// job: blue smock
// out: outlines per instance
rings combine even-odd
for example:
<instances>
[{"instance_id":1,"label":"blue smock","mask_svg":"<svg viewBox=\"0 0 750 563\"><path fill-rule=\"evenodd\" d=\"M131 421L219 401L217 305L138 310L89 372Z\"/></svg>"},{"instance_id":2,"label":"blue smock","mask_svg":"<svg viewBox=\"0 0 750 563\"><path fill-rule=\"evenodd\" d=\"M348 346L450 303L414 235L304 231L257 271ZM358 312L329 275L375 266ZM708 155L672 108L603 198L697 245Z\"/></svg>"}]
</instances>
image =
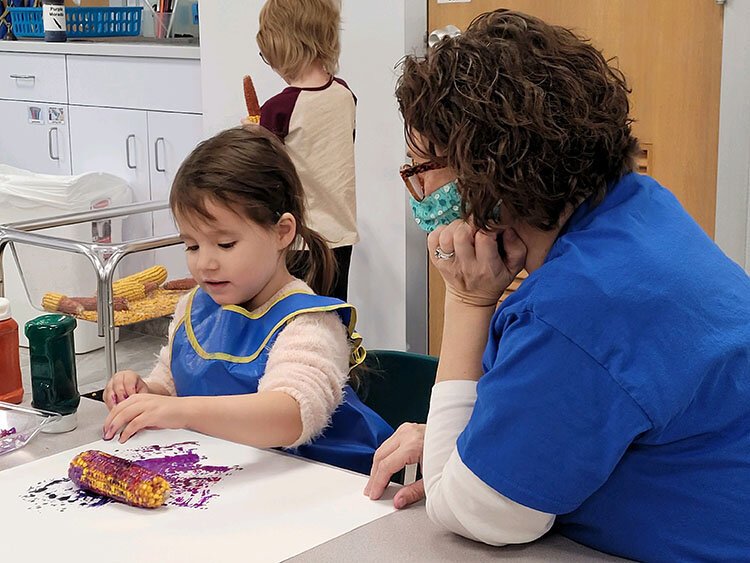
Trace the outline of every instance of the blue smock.
<instances>
[{"instance_id":1,"label":"blue smock","mask_svg":"<svg viewBox=\"0 0 750 563\"><path fill-rule=\"evenodd\" d=\"M173 336L170 366L178 396L213 396L257 393L259 382L264 373L269 353L278 335L287 323L299 315L312 312L334 311L339 315L355 345L352 355L352 364L361 363L365 354L360 338L354 330L356 312L352 306L337 299L303 292L291 292L284 295L261 314L254 314L239 306L219 306L204 290L198 289L190 296L185 315ZM310 444L287 450L300 456L367 474L371 468L373 454L380 444L393 433L393 429L376 413L363 404L350 386L346 384L343 402L333 414L330 426Z\"/></svg>"}]
</instances>

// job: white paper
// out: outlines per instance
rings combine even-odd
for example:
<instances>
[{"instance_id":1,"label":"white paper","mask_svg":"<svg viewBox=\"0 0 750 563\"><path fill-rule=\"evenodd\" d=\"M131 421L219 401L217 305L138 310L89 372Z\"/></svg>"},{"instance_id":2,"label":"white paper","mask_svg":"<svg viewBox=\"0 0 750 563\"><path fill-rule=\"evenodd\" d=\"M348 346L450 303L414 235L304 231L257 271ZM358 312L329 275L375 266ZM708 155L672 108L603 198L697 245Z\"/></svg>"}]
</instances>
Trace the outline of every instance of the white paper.
<instances>
[{"instance_id":1,"label":"white paper","mask_svg":"<svg viewBox=\"0 0 750 563\"><path fill-rule=\"evenodd\" d=\"M0 499L4 561L9 555L24 561L66 562L103 561L109 562L158 561L164 562L211 561L280 561L305 551L394 511L392 501L393 489L383 500L371 501L362 493L367 480L365 476L306 461L295 457L239 445L186 431L159 430L142 432L124 444L100 441L0 472ZM164 445L186 442L198 442L195 452L205 457L203 465L242 466L240 470L225 477L210 489L217 495L202 509L167 506L154 510L135 508L119 503L112 503L97 507L71 505L62 511L49 507L36 508L21 497L36 483L66 476L69 463L76 454L92 448L107 452L157 444Z\"/></svg>"}]
</instances>

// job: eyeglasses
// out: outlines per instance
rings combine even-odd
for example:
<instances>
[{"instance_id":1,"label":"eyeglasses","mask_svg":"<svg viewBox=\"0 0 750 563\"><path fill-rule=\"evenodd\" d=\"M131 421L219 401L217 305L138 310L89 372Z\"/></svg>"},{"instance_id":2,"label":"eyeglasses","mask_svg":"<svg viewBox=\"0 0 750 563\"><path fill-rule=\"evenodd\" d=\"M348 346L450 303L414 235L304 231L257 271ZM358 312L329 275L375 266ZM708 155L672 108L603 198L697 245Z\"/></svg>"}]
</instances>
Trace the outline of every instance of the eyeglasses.
<instances>
[{"instance_id":1,"label":"eyeglasses","mask_svg":"<svg viewBox=\"0 0 750 563\"><path fill-rule=\"evenodd\" d=\"M265 64L270 66L270 64L265 57L262 52L258 51L260 52L258 53L261 59Z\"/></svg>"},{"instance_id":2,"label":"eyeglasses","mask_svg":"<svg viewBox=\"0 0 750 563\"><path fill-rule=\"evenodd\" d=\"M428 171L445 168L445 166L432 161L428 161L420 164L404 165L400 170L400 175L407 189L412 197L417 201L422 201L425 196L425 189L422 180L419 175Z\"/></svg>"}]
</instances>

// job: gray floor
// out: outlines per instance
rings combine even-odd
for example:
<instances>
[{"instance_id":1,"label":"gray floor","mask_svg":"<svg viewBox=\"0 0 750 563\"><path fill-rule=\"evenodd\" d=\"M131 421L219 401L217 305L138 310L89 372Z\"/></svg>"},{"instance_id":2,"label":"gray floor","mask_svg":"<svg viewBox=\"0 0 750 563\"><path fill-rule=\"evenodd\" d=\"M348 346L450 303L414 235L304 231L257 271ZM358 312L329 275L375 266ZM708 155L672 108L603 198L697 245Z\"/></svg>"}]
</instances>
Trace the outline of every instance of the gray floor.
<instances>
[{"instance_id":1,"label":"gray floor","mask_svg":"<svg viewBox=\"0 0 750 563\"><path fill-rule=\"evenodd\" d=\"M120 338L116 346L117 369L131 369L143 375L148 375L156 361L156 357L160 349L166 342L166 338L146 335L121 329ZM77 379L80 393L87 393L102 389L106 384L107 378L105 358L103 348L84 354L76 355ZM31 389L28 349L22 347L20 349L22 376L25 393L30 399Z\"/></svg>"}]
</instances>

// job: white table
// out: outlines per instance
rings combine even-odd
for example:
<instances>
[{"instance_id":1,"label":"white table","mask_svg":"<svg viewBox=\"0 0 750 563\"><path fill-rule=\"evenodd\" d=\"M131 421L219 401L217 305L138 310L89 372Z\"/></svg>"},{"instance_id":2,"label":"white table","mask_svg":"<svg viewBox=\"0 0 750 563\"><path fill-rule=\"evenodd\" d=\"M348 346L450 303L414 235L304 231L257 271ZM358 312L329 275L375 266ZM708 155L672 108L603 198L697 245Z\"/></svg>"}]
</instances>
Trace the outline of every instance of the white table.
<instances>
[{"instance_id":1,"label":"white table","mask_svg":"<svg viewBox=\"0 0 750 563\"><path fill-rule=\"evenodd\" d=\"M562 562L624 561L584 547L554 533L534 543L522 546L495 548L470 541L442 530L428 520L422 503L388 515L289 559L297 563L311 562L386 561L420 562L427 561L496 561L501 560L531 562L553 561ZM101 439L101 429L107 410L103 403L83 398L78 413L79 426L75 431L60 435L40 434L23 449L0 457L0 479L4 470ZM238 546L238 553L242 553L242 546ZM309 463L301 459L299 463Z\"/></svg>"}]
</instances>

